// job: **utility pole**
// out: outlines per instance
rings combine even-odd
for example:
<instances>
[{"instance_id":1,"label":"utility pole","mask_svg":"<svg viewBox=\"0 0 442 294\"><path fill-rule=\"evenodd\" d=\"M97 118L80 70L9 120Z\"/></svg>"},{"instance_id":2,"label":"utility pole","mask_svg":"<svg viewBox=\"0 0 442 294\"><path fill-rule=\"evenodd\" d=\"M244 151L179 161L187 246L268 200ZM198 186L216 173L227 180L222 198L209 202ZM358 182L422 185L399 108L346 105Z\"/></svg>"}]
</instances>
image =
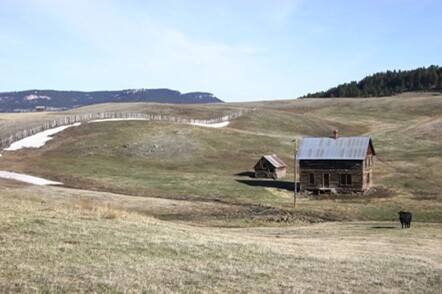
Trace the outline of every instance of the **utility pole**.
<instances>
[{"instance_id":1,"label":"utility pole","mask_svg":"<svg viewBox=\"0 0 442 294\"><path fill-rule=\"evenodd\" d=\"M297 205L297 162L296 158L297 154L297 140L295 139L293 140L294 144L294 207L298 206Z\"/></svg>"}]
</instances>

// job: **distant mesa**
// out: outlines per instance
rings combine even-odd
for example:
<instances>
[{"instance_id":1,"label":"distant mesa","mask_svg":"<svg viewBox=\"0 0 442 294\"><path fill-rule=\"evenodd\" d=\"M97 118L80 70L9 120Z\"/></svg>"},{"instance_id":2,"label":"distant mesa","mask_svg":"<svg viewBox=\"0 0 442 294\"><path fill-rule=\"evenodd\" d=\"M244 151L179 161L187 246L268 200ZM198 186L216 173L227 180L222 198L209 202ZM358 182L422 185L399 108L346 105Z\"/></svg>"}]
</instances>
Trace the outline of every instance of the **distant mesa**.
<instances>
[{"instance_id":1,"label":"distant mesa","mask_svg":"<svg viewBox=\"0 0 442 294\"><path fill-rule=\"evenodd\" d=\"M127 89L118 91L95 91L91 92L71 91L41 90L32 90L0 93L0 112L28 112L42 109L49 110L65 110L94 104L105 103L151 102L160 103L183 104L223 103L224 102L210 93L204 92L179 93L179 91L167 89Z\"/></svg>"}]
</instances>

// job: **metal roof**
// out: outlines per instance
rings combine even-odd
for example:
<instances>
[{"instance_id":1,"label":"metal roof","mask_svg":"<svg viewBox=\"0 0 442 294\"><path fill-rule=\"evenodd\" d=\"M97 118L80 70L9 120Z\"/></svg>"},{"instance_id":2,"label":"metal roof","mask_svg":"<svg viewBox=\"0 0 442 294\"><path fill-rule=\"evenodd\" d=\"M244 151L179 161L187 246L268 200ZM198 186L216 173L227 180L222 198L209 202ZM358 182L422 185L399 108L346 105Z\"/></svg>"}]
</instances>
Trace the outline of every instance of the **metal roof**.
<instances>
[{"instance_id":1,"label":"metal roof","mask_svg":"<svg viewBox=\"0 0 442 294\"><path fill-rule=\"evenodd\" d=\"M286 167L287 165L275 154L271 155L263 155L264 158L269 162L276 168Z\"/></svg>"},{"instance_id":2,"label":"metal roof","mask_svg":"<svg viewBox=\"0 0 442 294\"><path fill-rule=\"evenodd\" d=\"M317 138L313 137L304 137L297 154L297 159L300 160L364 160L371 142L371 137L340 137L336 138L326 137L321 137Z\"/></svg>"}]
</instances>

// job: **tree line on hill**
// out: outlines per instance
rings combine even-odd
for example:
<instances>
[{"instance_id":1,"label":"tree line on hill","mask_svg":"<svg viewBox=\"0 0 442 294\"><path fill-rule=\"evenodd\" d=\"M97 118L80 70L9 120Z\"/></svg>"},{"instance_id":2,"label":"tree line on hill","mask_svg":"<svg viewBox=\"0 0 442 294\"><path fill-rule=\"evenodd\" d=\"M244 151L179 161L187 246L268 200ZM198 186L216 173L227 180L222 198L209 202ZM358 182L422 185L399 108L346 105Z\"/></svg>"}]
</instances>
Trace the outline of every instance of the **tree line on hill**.
<instances>
[{"instance_id":1,"label":"tree line on hill","mask_svg":"<svg viewBox=\"0 0 442 294\"><path fill-rule=\"evenodd\" d=\"M215 103L220 103L224 102L212 94L205 92L200 92L182 93L176 90L164 89L128 89L130 90L110 91L95 91L91 92L73 91L41 90L32 90L12 92L0 92L0 112L21 112L34 111L37 106L49 110L64 110L89 105L102 103L133 102L148 102L163 103L186 104Z\"/></svg>"},{"instance_id":2,"label":"tree line on hill","mask_svg":"<svg viewBox=\"0 0 442 294\"><path fill-rule=\"evenodd\" d=\"M404 71L398 70L376 73L363 79L359 82L353 81L349 83L345 83L332 88L328 90L306 95L302 98L321 98L344 97L376 97L389 96L405 92L422 91L442 91L442 67L434 65L432 65L427 68L423 67L412 70L408 70Z\"/></svg>"}]
</instances>

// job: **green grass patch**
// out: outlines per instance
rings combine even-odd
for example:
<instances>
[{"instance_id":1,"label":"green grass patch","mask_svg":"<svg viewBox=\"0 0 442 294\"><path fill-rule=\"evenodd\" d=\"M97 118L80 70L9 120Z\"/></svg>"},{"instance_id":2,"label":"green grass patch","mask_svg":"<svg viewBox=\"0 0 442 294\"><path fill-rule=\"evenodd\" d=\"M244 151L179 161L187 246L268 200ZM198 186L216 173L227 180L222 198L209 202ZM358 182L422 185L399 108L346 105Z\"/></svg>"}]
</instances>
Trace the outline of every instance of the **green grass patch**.
<instances>
[{"instance_id":1,"label":"green grass patch","mask_svg":"<svg viewBox=\"0 0 442 294\"><path fill-rule=\"evenodd\" d=\"M120 105L127 111L138 108L141 113L151 106L153 112L159 114L204 118L206 114L214 116L223 115L247 108L257 110L235 120L227 128L213 129L163 122L127 121L84 124L79 127L69 129L59 134L42 149L6 153L0 162L4 169L22 171L63 182L70 187L140 196L242 205L248 207L234 208L240 211L224 213L218 220L215 213L209 217L209 222L219 224L270 224L302 221L311 222L330 220L390 220L396 218L396 210L400 208L411 210L427 221L441 222L442 218L437 212L442 201L441 164L442 145L437 135L421 138L421 128L428 128L428 132L437 130L436 126L427 122L440 118L442 105L440 97L415 97L411 98L351 99L305 99L301 100L219 105L210 106ZM301 215L292 210L293 147L292 138L304 136L326 136L338 128L341 136L370 135L377 153L373 175L375 185L396 191L393 196L372 198L364 196L359 198L342 196L340 200L335 202L306 197L299 209ZM255 180L247 176L261 155L277 153L289 166L286 178L276 181ZM106 105L102 107L110 111L119 105ZM171 212L167 218L184 218ZM264 211L254 208L262 206L272 208ZM94 108L76 110L89 112Z\"/></svg>"}]
</instances>

